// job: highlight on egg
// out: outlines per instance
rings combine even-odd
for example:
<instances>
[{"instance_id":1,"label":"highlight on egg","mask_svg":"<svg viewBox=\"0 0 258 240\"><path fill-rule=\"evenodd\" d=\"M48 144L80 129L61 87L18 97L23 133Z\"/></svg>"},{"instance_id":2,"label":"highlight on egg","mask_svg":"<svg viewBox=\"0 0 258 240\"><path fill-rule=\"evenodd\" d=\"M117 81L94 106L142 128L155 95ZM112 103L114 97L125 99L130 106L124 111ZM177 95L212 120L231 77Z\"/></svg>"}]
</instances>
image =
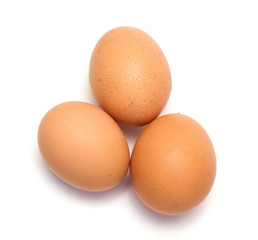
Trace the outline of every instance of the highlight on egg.
<instances>
[{"instance_id":1,"label":"highlight on egg","mask_svg":"<svg viewBox=\"0 0 258 240\"><path fill-rule=\"evenodd\" d=\"M102 191L110 189L119 184L125 176L128 170L130 157L128 145L122 131L113 119L109 115L99 108L90 104L82 102L75 101L73 102L67 102L57 105L47 112L41 121L38 131L38 143L41 154L45 162L49 168L54 174L67 183L79 189L90 191Z\"/></svg>"},{"instance_id":2,"label":"highlight on egg","mask_svg":"<svg viewBox=\"0 0 258 240\"><path fill-rule=\"evenodd\" d=\"M89 74L89 78L92 91L100 107L108 113L115 120L122 123L134 125L144 125L155 119L161 112L164 108L169 98L172 84L170 69L166 57L156 42L146 33L139 29L132 27L119 27L111 30L104 34L97 43L91 56Z\"/></svg>"},{"instance_id":3,"label":"highlight on egg","mask_svg":"<svg viewBox=\"0 0 258 240\"><path fill-rule=\"evenodd\" d=\"M177 215L187 212L200 204L206 197L210 191L213 185L216 173L216 158L213 145L208 135L201 125L191 118L181 114L169 114L156 119L145 128L137 140L133 150L130 166L130 174L133 187L140 200L149 208L159 213L167 215Z\"/></svg>"}]
</instances>

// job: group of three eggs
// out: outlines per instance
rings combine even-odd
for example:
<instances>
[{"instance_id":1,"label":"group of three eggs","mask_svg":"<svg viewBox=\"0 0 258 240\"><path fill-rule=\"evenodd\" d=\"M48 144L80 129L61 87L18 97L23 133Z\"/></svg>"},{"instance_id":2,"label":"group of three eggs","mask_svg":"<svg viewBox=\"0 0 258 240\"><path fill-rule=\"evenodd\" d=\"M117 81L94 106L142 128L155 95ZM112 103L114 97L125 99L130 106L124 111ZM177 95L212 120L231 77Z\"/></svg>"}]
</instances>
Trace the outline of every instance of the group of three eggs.
<instances>
[{"instance_id":1,"label":"group of three eggs","mask_svg":"<svg viewBox=\"0 0 258 240\"><path fill-rule=\"evenodd\" d=\"M75 101L62 103L49 110L42 119L38 131L38 145L43 158L53 173L69 184L80 189L88 191L102 191L110 189L119 184L125 176L130 164L130 175L132 184L137 195L144 204L153 210L162 214L173 215L185 213L199 204L208 194L212 187L216 172L216 161L215 152L211 140L203 128L193 119L181 114L170 114L157 118L167 103L171 90L171 76L167 61L161 49L151 37L141 30L130 27L119 27L112 30L103 35L96 45L91 58L89 76L91 88L100 108L88 103ZM115 121L136 126L140 126L148 124L137 139L130 160L130 154L127 142L123 133Z\"/></svg>"}]
</instances>

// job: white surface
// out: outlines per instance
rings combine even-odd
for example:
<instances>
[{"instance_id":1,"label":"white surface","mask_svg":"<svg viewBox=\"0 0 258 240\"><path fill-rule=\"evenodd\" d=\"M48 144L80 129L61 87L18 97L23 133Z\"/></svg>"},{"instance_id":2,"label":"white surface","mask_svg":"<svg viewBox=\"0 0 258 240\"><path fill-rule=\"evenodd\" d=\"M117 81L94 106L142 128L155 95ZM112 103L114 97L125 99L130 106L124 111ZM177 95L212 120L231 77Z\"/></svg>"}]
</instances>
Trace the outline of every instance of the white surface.
<instances>
[{"instance_id":1,"label":"white surface","mask_svg":"<svg viewBox=\"0 0 258 240\"><path fill-rule=\"evenodd\" d=\"M0 95L1 113L0 136L1 145L0 186L0 239L191 239L218 239L225 238L258 239L257 227L258 201L258 144L258 93L258 1L252 1L144 1L25 1L0 1ZM47 168L40 157L37 145L37 128L42 117L53 106L64 101L75 100L93 102L88 83L88 67L91 53L98 39L111 28L124 25L135 26L149 33L158 43L165 53L171 68L173 83L172 95L166 108L162 114L176 112L187 114L202 124L209 134L214 144L217 156L217 175L214 187L207 199L196 209L185 215L174 217L162 216L149 210L139 202L134 193L128 177L115 189L102 193L89 193L74 189L56 178ZM126 133L131 149L141 129L126 129Z\"/></svg>"}]
</instances>

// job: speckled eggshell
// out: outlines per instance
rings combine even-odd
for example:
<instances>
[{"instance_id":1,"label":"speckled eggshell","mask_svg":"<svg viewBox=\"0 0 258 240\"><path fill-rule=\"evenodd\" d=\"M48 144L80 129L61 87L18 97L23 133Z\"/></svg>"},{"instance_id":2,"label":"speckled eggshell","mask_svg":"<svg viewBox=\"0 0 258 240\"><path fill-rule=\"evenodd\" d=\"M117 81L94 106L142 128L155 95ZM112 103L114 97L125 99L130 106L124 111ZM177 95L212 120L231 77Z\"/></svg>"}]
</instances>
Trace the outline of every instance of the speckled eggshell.
<instances>
[{"instance_id":1,"label":"speckled eggshell","mask_svg":"<svg viewBox=\"0 0 258 240\"><path fill-rule=\"evenodd\" d=\"M139 137L134 147L131 160L130 171L131 180L135 191L137 195L144 204L153 210L159 213L169 215L176 215L184 213L192 209L202 202L211 190L215 178L216 170L216 161L215 152L211 140L201 125L191 118L181 114L170 114L161 117L155 120L145 128Z\"/></svg>"},{"instance_id":2,"label":"speckled eggshell","mask_svg":"<svg viewBox=\"0 0 258 240\"><path fill-rule=\"evenodd\" d=\"M90 65L89 77L92 90L95 97L101 108L102 108L117 121L128 124L137 125L143 125L149 123L158 116L165 106L170 95L171 89L171 76L169 67L165 56L156 42L146 33L136 28L130 27L118 27L107 32L98 42L92 54Z\"/></svg>"},{"instance_id":3,"label":"speckled eggshell","mask_svg":"<svg viewBox=\"0 0 258 240\"><path fill-rule=\"evenodd\" d=\"M67 183L79 189L90 191L101 191L109 189L119 184L126 174L128 170L130 156L128 146L125 138L121 130L113 119L102 110L90 104L82 102L66 102L56 106L46 113L41 122L38 131L38 145L43 158L50 169L60 178Z\"/></svg>"}]
</instances>

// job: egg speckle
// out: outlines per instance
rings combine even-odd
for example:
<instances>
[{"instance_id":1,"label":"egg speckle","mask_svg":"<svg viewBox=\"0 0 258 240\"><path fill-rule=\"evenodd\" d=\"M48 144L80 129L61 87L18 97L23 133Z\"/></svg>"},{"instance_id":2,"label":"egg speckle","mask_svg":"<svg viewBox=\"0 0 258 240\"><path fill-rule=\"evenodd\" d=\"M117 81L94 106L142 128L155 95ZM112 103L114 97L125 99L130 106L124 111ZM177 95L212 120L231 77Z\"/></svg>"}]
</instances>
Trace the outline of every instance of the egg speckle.
<instances>
[{"instance_id":1,"label":"egg speckle","mask_svg":"<svg viewBox=\"0 0 258 240\"><path fill-rule=\"evenodd\" d=\"M100 106L111 116L117 121L128 124L137 125L143 125L149 123L158 116L165 106L170 95L171 89L171 78L169 66L165 56L156 42L146 33L136 28L130 27L118 27L106 33L98 42L92 54L90 65L89 77L92 90L95 97Z\"/></svg>"}]
</instances>

